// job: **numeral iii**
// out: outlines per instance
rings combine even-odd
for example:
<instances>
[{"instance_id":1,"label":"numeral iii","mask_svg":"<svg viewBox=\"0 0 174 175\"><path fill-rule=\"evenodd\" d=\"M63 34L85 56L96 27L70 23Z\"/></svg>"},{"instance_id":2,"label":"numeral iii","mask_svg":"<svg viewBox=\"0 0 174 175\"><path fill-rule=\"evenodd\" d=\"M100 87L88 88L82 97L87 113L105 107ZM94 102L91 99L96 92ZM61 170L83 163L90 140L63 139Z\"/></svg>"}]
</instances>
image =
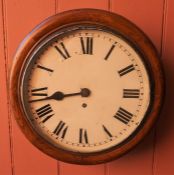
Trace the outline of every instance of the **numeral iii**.
<instances>
[{"instance_id":1,"label":"numeral iii","mask_svg":"<svg viewBox=\"0 0 174 175\"><path fill-rule=\"evenodd\" d=\"M139 98L140 94L140 90L138 89L123 89L123 98Z\"/></svg>"}]
</instances>

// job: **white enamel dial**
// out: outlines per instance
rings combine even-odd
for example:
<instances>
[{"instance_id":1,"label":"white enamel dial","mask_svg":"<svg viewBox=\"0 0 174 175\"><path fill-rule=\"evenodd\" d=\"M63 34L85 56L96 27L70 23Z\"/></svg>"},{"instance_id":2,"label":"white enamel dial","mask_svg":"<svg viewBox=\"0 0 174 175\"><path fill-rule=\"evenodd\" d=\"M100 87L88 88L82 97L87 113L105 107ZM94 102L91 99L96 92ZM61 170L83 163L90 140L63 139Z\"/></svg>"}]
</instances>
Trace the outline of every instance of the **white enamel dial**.
<instances>
[{"instance_id":1,"label":"white enamel dial","mask_svg":"<svg viewBox=\"0 0 174 175\"><path fill-rule=\"evenodd\" d=\"M80 30L66 32L62 37L55 38L45 46L38 49L39 52L33 57L33 63L28 63L21 90L22 94L24 107L27 114L28 118L37 132L53 144L66 150L85 153L94 152L105 150L117 145L124 141L138 128L145 116L150 102L150 84L148 74L140 56L126 41L114 34L100 30L90 29L78 29Z\"/></svg>"}]
</instances>

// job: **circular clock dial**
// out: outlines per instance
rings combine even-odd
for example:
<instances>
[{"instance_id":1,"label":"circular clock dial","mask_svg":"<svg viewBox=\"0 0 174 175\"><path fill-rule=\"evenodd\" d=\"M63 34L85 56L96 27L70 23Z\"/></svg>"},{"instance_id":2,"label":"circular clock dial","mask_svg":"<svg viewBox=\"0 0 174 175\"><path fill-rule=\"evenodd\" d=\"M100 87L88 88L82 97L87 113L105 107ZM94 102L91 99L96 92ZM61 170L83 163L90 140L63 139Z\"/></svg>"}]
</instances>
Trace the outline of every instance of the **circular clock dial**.
<instances>
[{"instance_id":1,"label":"circular clock dial","mask_svg":"<svg viewBox=\"0 0 174 175\"><path fill-rule=\"evenodd\" d=\"M121 144L131 136L137 129L144 120L150 101L150 86L148 73L140 55L133 48L130 43L113 33L106 30L101 30L87 27L81 28L67 30L62 33L58 32L48 36L35 48L31 55L24 72L22 82L21 91L23 106L28 119L35 130L38 134L52 144L66 150L85 153L102 151Z\"/></svg>"}]
</instances>

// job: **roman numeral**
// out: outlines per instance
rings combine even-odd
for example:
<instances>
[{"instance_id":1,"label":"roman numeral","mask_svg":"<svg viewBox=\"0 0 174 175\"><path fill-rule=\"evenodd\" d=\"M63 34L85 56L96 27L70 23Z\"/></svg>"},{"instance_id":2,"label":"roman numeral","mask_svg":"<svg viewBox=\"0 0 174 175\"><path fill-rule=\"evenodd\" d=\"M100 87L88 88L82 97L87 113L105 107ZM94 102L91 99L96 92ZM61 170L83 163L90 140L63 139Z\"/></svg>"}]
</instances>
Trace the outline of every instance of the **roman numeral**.
<instances>
[{"instance_id":1,"label":"roman numeral","mask_svg":"<svg viewBox=\"0 0 174 175\"><path fill-rule=\"evenodd\" d=\"M58 46L54 46L55 48L64 59L68 59L70 56L63 42L61 42L59 46L58 48Z\"/></svg>"},{"instance_id":2,"label":"roman numeral","mask_svg":"<svg viewBox=\"0 0 174 175\"><path fill-rule=\"evenodd\" d=\"M104 59L107 60L111 54L115 47L115 45L113 44L106 55Z\"/></svg>"},{"instance_id":3,"label":"roman numeral","mask_svg":"<svg viewBox=\"0 0 174 175\"><path fill-rule=\"evenodd\" d=\"M138 89L123 89L123 98L139 98L140 94L140 90Z\"/></svg>"},{"instance_id":4,"label":"roman numeral","mask_svg":"<svg viewBox=\"0 0 174 175\"><path fill-rule=\"evenodd\" d=\"M87 130L85 129L80 128L79 133L79 143L86 143L87 145L88 141Z\"/></svg>"},{"instance_id":5,"label":"roman numeral","mask_svg":"<svg viewBox=\"0 0 174 175\"><path fill-rule=\"evenodd\" d=\"M126 110L120 107L118 111L117 112L114 117L120 121L125 124L128 124L131 119L132 119L133 115L134 114L132 114Z\"/></svg>"},{"instance_id":6,"label":"roman numeral","mask_svg":"<svg viewBox=\"0 0 174 175\"><path fill-rule=\"evenodd\" d=\"M42 121L43 123L47 121L49 119L54 115L53 112L52 108L51 108L50 104L46 104L48 105L45 105L36 110L36 112L39 118L43 118L44 116L44 119Z\"/></svg>"},{"instance_id":7,"label":"roman numeral","mask_svg":"<svg viewBox=\"0 0 174 175\"><path fill-rule=\"evenodd\" d=\"M119 71L118 72L120 76L122 76L134 70L135 70L134 65L132 64L124 68Z\"/></svg>"},{"instance_id":8,"label":"roman numeral","mask_svg":"<svg viewBox=\"0 0 174 175\"><path fill-rule=\"evenodd\" d=\"M111 137L112 137L112 135L108 129L103 125L102 124L103 129L108 136Z\"/></svg>"},{"instance_id":9,"label":"roman numeral","mask_svg":"<svg viewBox=\"0 0 174 175\"><path fill-rule=\"evenodd\" d=\"M80 37L80 40L83 54L88 54L92 55L93 53L93 38L91 37Z\"/></svg>"},{"instance_id":10,"label":"roman numeral","mask_svg":"<svg viewBox=\"0 0 174 175\"><path fill-rule=\"evenodd\" d=\"M53 70L40 65L36 65L38 66L36 67L46 71L51 72L53 72Z\"/></svg>"},{"instance_id":11,"label":"roman numeral","mask_svg":"<svg viewBox=\"0 0 174 175\"><path fill-rule=\"evenodd\" d=\"M53 132L55 134L58 136L59 136L63 139L65 137L68 127L69 126L64 126L67 124L65 122L61 121L60 121L57 126Z\"/></svg>"},{"instance_id":12,"label":"roman numeral","mask_svg":"<svg viewBox=\"0 0 174 175\"><path fill-rule=\"evenodd\" d=\"M49 88L45 87L44 88L40 88L34 89L31 90L31 95L34 96L47 96L47 93L41 92L46 90Z\"/></svg>"}]
</instances>

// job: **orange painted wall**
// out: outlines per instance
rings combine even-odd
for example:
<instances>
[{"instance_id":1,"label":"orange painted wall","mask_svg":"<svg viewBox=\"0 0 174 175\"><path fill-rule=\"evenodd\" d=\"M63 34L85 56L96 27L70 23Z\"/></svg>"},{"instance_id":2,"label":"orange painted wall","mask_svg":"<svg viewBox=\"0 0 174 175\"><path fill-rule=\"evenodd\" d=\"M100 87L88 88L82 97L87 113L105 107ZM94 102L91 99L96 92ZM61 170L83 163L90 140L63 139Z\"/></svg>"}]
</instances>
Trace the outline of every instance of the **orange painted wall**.
<instances>
[{"instance_id":1,"label":"orange painted wall","mask_svg":"<svg viewBox=\"0 0 174 175\"><path fill-rule=\"evenodd\" d=\"M1 0L0 3L0 175L141 175L174 175L174 168L173 164L174 160L174 114L173 110L174 98L174 48L174 1L172 0L85 0ZM120 14L129 19L139 26L152 40L156 46L159 52L165 68L167 89L165 105L161 117L153 131L146 137L142 143L125 156L110 163L94 166L84 166L72 165L56 161L40 152L28 142L19 129L13 118L13 113L10 109L9 104L9 99L7 90L9 70L13 59L13 56L17 47L26 34L30 32L32 28L46 18L59 12L76 8L96 8L103 9Z\"/></svg>"}]
</instances>

